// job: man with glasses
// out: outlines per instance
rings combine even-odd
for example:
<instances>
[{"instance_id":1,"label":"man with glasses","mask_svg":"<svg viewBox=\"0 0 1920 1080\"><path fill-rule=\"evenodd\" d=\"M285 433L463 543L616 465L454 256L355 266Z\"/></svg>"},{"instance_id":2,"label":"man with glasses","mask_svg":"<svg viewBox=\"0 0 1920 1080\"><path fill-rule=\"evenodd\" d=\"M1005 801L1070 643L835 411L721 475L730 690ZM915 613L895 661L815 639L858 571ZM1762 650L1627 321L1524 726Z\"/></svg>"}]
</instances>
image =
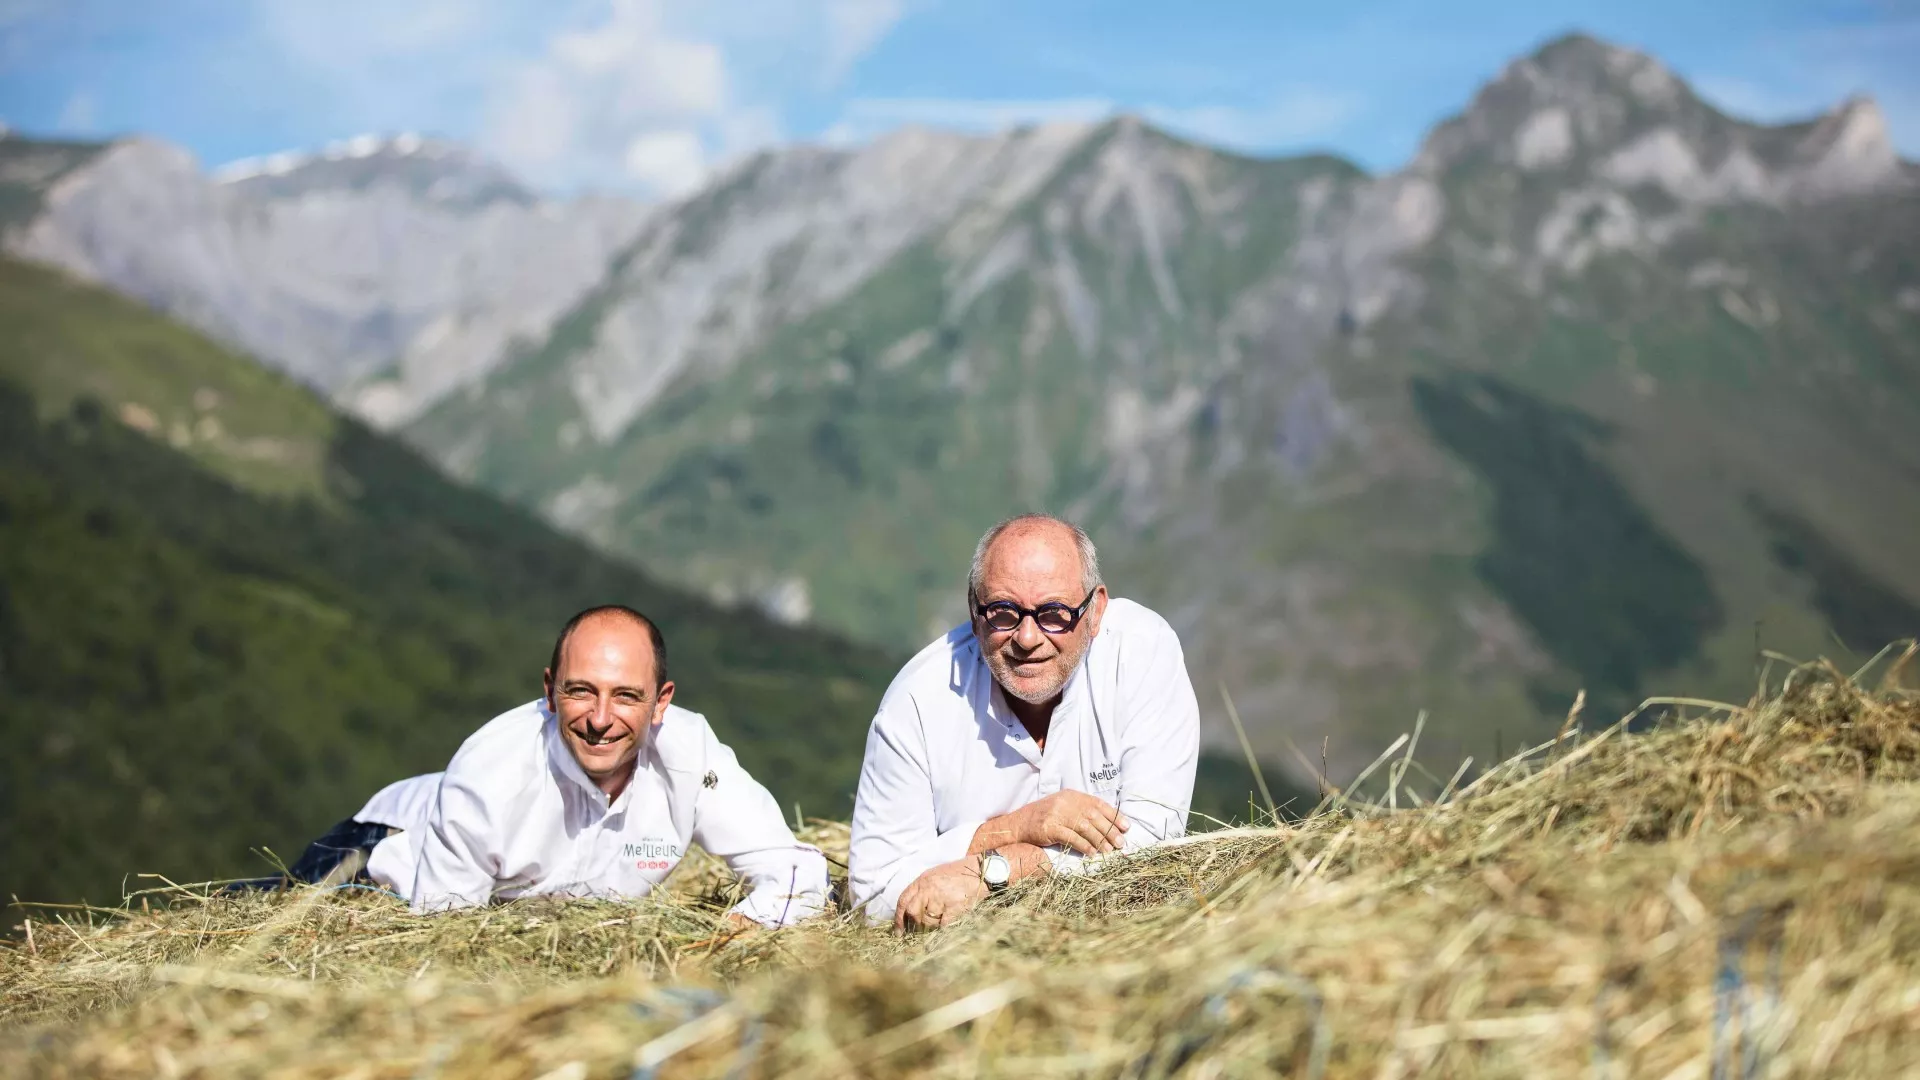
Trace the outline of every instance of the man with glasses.
<instances>
[{"instance_id":1,"label":"man with glasses","mask_svg":"<svg viewBox=\"0 0 1920 1080\"><path fill-rule=\"evenodd\" d=\"M853 901L875 923L891 919L901 930L944 925L985 897L1030 874L1079 871L1088 858L1136 850L1184 833L1198 758L1198 710L1177 637L1163 618L1135 602L1107 597L1091 539L1069 522L1045 515L1024 515L998 524L979 541L969 576L970 622L934 641L904 667L885 695L870 729L852 824L850 884Z\"/></svg>"}]
</instances>

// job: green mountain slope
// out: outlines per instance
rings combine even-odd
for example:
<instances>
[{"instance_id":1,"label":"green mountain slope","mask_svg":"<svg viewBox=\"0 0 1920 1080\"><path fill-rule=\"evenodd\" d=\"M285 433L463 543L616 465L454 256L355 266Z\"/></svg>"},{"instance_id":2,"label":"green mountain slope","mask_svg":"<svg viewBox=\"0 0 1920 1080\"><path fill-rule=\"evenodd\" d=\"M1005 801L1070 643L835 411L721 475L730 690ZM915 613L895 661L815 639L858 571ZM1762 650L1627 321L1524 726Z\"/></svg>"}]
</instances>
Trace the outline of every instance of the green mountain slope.
<instances>
[{"instance_id":1,"label":"green mountain slope","mask_svg":"<svg viewBox=\"0 0 1920 1080\"><path fill-rule=\"evenodd\" d=\"M1275 270L1298 226L1301 189L1350 181L1355 172L1333 160L1270 163L1220 157L1123 122L1091 136L1036 197L1000 224L1025 243L1046 232L1047 199L1079 199L1102 157L1171 153L1208 170L1208 180L1261 228L1232 244L1201 226L1166 256L1172 280L1203 283L1177 320L1160 313L1154 276L1126 219L1057 237L1108 309L1096 347L1079 347L1049 286L1026 272L987 283L961 308L947 285L957 268L932 239L906 248L877 268L867 286L797 322L774 329L729 371L683 376L650 407L646 418L610 440L556 440L547 433L587 422L565 376L605 309L589 304L541 350L503 372L486 393L445 406L425 419L414 435L427 446L445 446L483 430L487 440L464 465L473 478L518 500L565 513L605 492L610 502L580 517L586 535L707 584L721 595L753 596L801 580L807 616L870 640L917 644L963 618L959 600L966 556L986 525L1023 507L1113 502L1125 485L1107 429L1116 397L1147 413L1184 384L1207 378L1228 313L1211 306ZM723 215L741 193L726 187L705 195L684 213ZM1126 354L1148 340L1159 352L1128 362ZM684 244L696 252L704 239L690 226Z\"/></svg>"},{"instance_id":2,"label":"green mountain slope","mask_svg":"<svg viewBox=\"0 0 1920 1080\"><path fill-rule=\"evenodd\" d=\"M534 696L552 633L569 612L596 601L630 602L662 621L685 704L703 711L780 798L815 813L845 813L867 721L893 666L877 651L727 611L665 588L487 497L452 486L408 451L337 416L305 390L130 303L23 264L0 261L0 762L0 895L113 901L130 872L163 873L178 881L262 870L249 849L264 845L290 860L304 842L391 779L441 766L466 733L497 712Z\"/></svg>"},{"instance_id":3,"label":"green mountain slope","mask_svg":"<svg viewBox=\"0 0 1920 1080\"><path fill-rule=\"evenodd\" d=\"M1854 658L1916 627L1920 572L1910 554L1920 518L1920 326L1920 174L1893 154L1873 106L1852 101L1809 123L1765 128L1723 116L1650 58L1576 35L1511 64L1399 174L1373 178L1330 158L1254 161L1192 145L1124 119L1060 140L1019 133L958 149L912 132L843 159L803 150L757 160L651 224L606 282L545 344L425 416L407 436L454 470L592 540L706 589L885 646L913 645L957 618L967 550L993 518L1037 506L1081 517L1102 543L1115 589L1166 612L1186 641L1217 745L1233 745L1214 685L1231 687L1263 755L1328 741L1335 771L1350 774L1427 710L1425 748L1440 762L1553 734L1579 688L1606 720L1661 683L1743 697L1761 649ZM924 188L919 219L888 203L874 173ZM992 158L995 178L951 195L969 153Z\"/></svg>"}]
</instances>

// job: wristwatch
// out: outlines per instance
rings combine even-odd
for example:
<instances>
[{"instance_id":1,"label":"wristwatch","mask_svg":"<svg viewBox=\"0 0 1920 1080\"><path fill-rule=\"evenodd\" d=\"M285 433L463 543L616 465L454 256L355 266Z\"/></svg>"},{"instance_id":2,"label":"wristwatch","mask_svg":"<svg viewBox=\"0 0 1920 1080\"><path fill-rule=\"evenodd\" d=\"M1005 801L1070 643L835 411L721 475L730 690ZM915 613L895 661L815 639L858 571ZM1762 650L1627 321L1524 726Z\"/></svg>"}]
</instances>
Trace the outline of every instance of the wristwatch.
<instances>
[{"instance_id":1,"label":"wristwatch","mask_svg":"<svg viewBox=\"0 0 1920 1080\"><path fill-rule=\"evenodd\" d=\"M1010 883L1012 869L1010 860L996 848L980 855L980 871L990 895L1004 891Z\"/></svg>"}]
</instances>

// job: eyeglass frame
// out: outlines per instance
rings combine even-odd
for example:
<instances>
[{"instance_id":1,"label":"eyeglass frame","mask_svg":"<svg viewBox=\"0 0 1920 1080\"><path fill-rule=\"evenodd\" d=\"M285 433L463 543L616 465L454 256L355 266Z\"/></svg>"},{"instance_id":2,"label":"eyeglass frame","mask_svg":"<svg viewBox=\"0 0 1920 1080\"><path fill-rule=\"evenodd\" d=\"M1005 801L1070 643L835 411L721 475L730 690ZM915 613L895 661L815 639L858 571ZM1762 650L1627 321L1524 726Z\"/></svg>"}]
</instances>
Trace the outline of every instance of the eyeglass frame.
<instances>
[{"instance_id":1,"label":"eyeglass frame","mask_svg":"<svg viewBox=\"0 0 1920 1080\"><path fill-rule=\"evenodd\" d=\"M1025 608L1010 601L1002 600L976 605L973 611L991 633L1016 633L1028 618L1032 618L1037 629L1051 637L1063 636L1074 632L1084 617L1093 600L1100 590L1100 586L1094 586L1079 606L1070 606L1060 601L1050 601L1031 609ZM1014 626L1003 630L996 629L987 623L989 610L1011 610L1020 616ZM1049 630L1039 622L1038 615L1046 611L1063 611L1069 615L1068 625L1057 631Z\"/></svg>"}]
</instances>

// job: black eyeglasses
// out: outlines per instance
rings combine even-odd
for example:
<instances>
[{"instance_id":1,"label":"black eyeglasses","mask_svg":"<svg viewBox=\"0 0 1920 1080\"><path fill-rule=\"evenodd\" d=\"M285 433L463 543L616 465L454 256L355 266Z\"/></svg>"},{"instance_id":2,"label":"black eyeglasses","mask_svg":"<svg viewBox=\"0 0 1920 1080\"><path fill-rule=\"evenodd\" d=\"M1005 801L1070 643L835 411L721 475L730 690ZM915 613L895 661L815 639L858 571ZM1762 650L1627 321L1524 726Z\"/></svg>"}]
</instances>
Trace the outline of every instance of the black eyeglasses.
<instances>
[{"instance_id":1,"label":"black eyeglasses","mask_svg":"<svg viewBox=\"0 0 1920 1080\"><path fill-rule=\"evenodd\" d=\"M1047 602L1034 609L1027 609L1005 600L976 606L975 611L988 628L996 632L1015 631L1027 617L1032 617L1039 629L1052 636L1072 632L1085 613L1098 590L1096 586L1076 608L1060 602Z\"/></svg>"}]
</instances>

